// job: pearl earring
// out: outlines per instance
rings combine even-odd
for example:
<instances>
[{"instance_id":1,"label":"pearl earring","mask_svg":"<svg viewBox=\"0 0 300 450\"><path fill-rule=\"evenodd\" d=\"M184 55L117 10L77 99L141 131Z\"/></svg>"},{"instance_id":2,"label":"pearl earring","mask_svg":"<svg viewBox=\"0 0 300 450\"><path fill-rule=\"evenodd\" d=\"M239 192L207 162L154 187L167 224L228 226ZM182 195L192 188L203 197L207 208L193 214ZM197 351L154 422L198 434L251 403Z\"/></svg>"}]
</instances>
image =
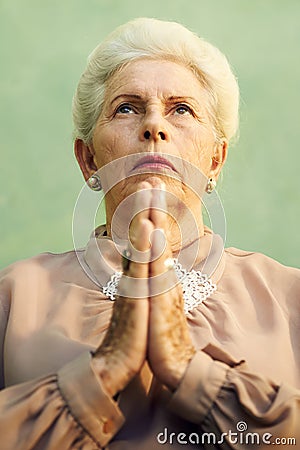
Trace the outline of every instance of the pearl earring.
<instances>
[{"instance_id":1,"label":"pearl earring","mask_svg":"<svg viewBox=\"0 0 300 450\"><path fill-rule=\"evenodd\" d=\"M91 190L98 191L102 190L102 186L101 184L100 177L98 175L94 174L87 180L87 183Z\"/></svg>"},{"instance_id":2,"label":"pearl earring","mask_svg":"<svg viewBox=\"0 0 300 450\"><path fill-rule=\"evenodd\" d=\"M216 186L216 182L213 178L209 178L207 183L206 190L207 193L210 194L212 193Z\"/></svg>"}]
</instances>

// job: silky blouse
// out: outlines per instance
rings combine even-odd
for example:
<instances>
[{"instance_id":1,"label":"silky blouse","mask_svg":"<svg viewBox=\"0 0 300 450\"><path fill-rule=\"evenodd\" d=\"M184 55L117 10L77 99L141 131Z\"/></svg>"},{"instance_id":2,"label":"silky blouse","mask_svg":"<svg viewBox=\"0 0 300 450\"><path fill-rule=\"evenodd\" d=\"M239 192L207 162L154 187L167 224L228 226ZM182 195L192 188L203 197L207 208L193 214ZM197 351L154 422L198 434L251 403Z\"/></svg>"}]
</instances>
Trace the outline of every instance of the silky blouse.
<instances>
[{"instance_id":1,"label":"silky blouse","mask_svg":"<svg viewBox=\"0 0 300 450\"><path fill-rule=\"evenodd\" d=\"M102 286L106 284L115 271L121 271L121 257L117 247L99 230L91 238L86 248L60 254L44 253L29 259L17 262L0 272L0 382L0 448L4 450L27 450L32 449L55 450L82 449L133 450L194 448L227 449L257 448L253 444L259 444L259 448L269 448L270 443L279 448L300 448L300 270L287 267L264 255L231 248L223 250L223 243L219 237L207 231L198 243L200 249L196 267L209 275L218 288L209 297L187 314L188 326L197 352L191 361L177 390L172 393L155 378L146 362L140 372L116 398L110 398L93 368L91 353L101 344L109 324L113 302L102 293ZM183 263L191 253L189 248Z\"/></svg>"}]
</instances>

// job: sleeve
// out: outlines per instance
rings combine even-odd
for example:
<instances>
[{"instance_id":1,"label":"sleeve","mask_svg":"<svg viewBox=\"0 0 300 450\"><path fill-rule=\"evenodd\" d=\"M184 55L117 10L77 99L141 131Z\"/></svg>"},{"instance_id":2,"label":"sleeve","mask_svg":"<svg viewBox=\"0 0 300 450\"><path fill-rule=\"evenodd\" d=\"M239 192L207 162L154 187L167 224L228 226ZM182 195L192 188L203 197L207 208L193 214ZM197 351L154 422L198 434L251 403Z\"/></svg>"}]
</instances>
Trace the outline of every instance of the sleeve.
<instances>
[{"instance_id":1,"label":"sleeve","mask_svg":"<svg viewBox=\"0 0 300 450\"><path fill-rule=\"evenodd\" d=\"M300 417L300 390L288 385L279 385L258 374L251 372L244 361L230 364L213 358L204 350L195 354L178 389L173 395L169 404L169 408L178 415L191 422L200 426L200 432L203 445L213 443L229 449L245 449L258 444L260 448L266 448L270 445L278 445L280 449L292 444L296 449L300 442L300 433L299 429Z\"/></svg>"},{"instance_id":2,"label":"sleeve","mask_svg":"<svg viewBox=\"0 0 300 450\"><path fill-rule=\"evenodd\" d=\"M93 369L92 358L90 352L84 352L77 358L63 367L58 373L6 388L0 390L0 425L1 447L6 450L43 450L72 449L91 450L104 448L124 423L124 418L117 405L106 393L100 379ZM9 300L10 292L7 277L2 277L0 281L0 332L2 340L0 344L2 382L3 380L3 343L9 310Z\"/></svg>"},{"instance_id":3,"label":"sleeve","mask_svg":"<svg viewBox=\"0 0 300 450\"><path fill-rule=\"evenodd\" d=\"M116 404L104 391L97 376L93 371L90 354L86 351L80 357L63 367L57 374L10 387L1 391L0 396L0 425L1 445L7 450L41 449L45 450L70 449L79 448L84 450L101 449L109 442L123 424L123 417Z\"/></svg>"}]
</instances>

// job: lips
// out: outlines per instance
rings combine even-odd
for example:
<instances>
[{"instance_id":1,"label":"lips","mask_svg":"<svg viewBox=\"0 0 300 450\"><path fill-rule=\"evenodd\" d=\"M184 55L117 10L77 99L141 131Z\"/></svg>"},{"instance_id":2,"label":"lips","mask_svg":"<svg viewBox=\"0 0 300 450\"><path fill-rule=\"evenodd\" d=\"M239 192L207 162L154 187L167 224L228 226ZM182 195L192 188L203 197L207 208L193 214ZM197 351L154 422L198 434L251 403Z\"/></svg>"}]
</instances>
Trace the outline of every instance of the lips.
<instances>
[{"instance_id":1,"label":"lips","mask_svg":"<svg viewBox=\"0 0 300 450\"><path fill-rule=\"evenodd\" d=\"M161 156L157 155L148 155L144 157L143 157L137 161L132 170L132 171L145 169L152 170L161 170L166 169L171 170L175 172L177 172L177 171L172 163L165 158Z\"/></svg>"}]
</instances>

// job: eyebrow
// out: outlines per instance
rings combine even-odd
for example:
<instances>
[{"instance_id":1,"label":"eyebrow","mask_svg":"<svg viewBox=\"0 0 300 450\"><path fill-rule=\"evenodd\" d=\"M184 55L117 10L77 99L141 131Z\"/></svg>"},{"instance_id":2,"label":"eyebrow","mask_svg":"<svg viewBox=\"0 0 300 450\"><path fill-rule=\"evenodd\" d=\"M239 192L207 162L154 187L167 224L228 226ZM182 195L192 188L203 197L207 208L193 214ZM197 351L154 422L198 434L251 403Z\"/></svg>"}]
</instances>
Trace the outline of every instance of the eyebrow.
<instances>
[{"instance_id":1,"label":"eyebrow","mask_svg":"<svg viewBox=\"0 0 300 450\"><path fill-rule=\"evenodd\" d=\"M199 103L194 97L186 96L175 96L171 95L169 98L168 96L166 100L171 101L177 101L181 102L188 101L199 104ZM128 94L124 93L117 96L111 101L111 104L115 103L115 102L121 98L131 99L135 100L139 100L140 101L145 99L140 95L136 94Z\"/></svg>"},{"instance_id":2,"label":"eyebrow","mask_svg":"<svg viewBox=\"0 0 300 450\"><path fill-rule=\"evenodd\" d=\"M111 102L112 105L114 103L121 98L133 99L138 100L142 100L142 97L140 95L134 94L128 94L124 93L126 94L121 94L115 97Z\"/></svg>"}]
</instances>

